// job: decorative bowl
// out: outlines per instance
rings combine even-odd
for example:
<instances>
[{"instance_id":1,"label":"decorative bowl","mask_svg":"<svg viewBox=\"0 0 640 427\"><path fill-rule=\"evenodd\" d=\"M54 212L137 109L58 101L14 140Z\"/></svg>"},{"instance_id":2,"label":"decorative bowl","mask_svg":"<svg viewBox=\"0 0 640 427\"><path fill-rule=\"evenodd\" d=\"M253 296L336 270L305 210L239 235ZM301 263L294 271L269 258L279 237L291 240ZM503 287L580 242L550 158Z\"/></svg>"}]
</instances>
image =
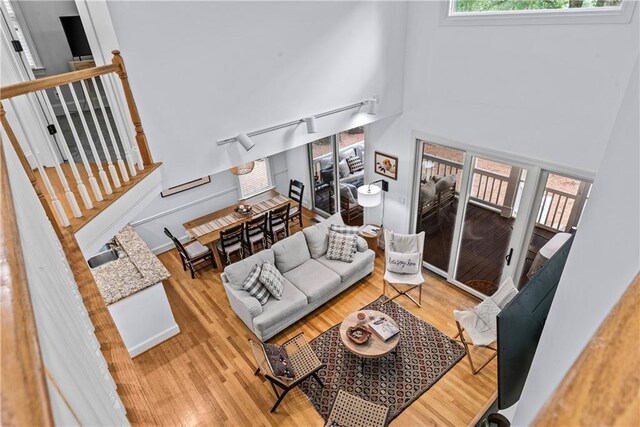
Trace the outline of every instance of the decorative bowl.
<instances>
[{"instance_id":1,"label":"decorative bowl","mask_svg":"<svg viewBox=\"0 0 640 427\"><path fill-rule=\"evenodd\" d=\"M356 325L358 326L353 326L348 328L346 334L349 339L356 344L361 345L367 342L372 333L366 328L362 326Z\"/></svg>"},{"instance_id":2,"label":"decorative bowl","mask_svg":"<svg viewBox=\"0 0 640 427\"><path fill-rule=\"evenodd\" d=\"M236 212L242 215L246 215L250 214L252 210L252 205L240 204L236 207L235 212Z\"/></svg>"}]
</instances>

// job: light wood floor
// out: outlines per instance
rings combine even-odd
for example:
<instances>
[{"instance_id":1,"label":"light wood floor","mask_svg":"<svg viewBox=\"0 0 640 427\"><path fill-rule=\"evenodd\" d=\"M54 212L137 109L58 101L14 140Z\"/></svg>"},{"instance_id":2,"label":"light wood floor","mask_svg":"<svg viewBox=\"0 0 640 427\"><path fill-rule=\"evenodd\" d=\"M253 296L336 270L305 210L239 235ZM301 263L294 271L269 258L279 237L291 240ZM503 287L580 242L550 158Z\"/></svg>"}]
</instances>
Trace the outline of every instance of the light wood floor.
<instances>
[{"instance_id":1,"label":"light wood floor","mask_svg":"<svg viewBox=\"0 0 640 427\"><path fill-rule=\"evenodd\" d=\"M295 390L287 396L275 415L268 412L276 398L267 382L254 374L255 366L246 340L254 336L230 308L218 273L211 269L203 270L194 281L182 268L174 250L159 256L172 275L164 284L175 318L181 329L179 335L135 358L134 364L155 414L166 425L291 426L323 425L323 421L302 392ZM467 425L483 410L496 389L496 359L477 375L471 375L466 357L392 422L391 426L444 425ZM383 259L378 254L373 275L362 281L285 330L269 341L280 343L301 332L310 340L340 321L347 315L380 297L382 287ZM456 334L451 310L476 304L478 300L425 272L427 283L423 291L423 306L419 308L405 298L397 300L404 307L450 336ZM475 354L482 358L485 354L480 350Z\"/></svg>"}]
</instances>

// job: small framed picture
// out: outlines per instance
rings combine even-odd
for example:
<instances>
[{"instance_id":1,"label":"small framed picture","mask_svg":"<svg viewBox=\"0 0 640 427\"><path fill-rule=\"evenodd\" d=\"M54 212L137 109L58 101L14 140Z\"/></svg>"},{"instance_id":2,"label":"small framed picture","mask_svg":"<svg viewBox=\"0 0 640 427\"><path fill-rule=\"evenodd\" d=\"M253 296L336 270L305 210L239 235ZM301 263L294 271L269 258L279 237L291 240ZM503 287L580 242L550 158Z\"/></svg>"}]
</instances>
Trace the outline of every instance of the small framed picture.
<instances>
[{"instance_id":1,"label":"small framed picture","mask_svg":"<svg viewBox=\"0 0 640 427\"><path fill-rule=\"evenodd\" d=\"M379 174L397 181L397 172L398 158L393 156L388 155L375 151L375 172Z\"/></svg>"}]
</instances>

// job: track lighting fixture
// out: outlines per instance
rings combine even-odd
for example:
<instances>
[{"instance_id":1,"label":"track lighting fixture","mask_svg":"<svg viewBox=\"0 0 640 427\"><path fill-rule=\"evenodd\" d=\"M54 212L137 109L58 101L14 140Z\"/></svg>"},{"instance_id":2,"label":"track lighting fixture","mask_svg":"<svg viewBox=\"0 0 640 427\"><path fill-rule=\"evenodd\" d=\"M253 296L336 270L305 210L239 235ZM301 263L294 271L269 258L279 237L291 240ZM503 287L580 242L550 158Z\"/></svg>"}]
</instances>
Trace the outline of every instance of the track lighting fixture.
<instances>
[{"instance_id":1,"label":"track lighting fixture","mask_svg":"<svg viewBox=\"0 0 640 427\"><path fill-rule=\"evenodd\" d=\"M317 133L316 121L316 117L311 116L304 119L306 123L307 131L307 133L311 134L313 133Z\"/></svg>"},{"instance_id":2,"label":"track lighting fixture","mask_svg":"<svg viewBox=\"0 0 640 427\"><path fill-rule=\"evenodd\" d=\"M254 147L255 143L251 140L247 134L241 133L236 137L237 141L241 144L243 148L247 151L251 150Z\"/></svg>"},{"instance_id":3,"label":"track lighting fixture","mask_svg":"<svg viewBox=\"0 0 640 427\"><path fill-rule=\"evenodd\" d=\"M367 100L366 102L367 110L367 114L371 115L375 115L377 112L377 108L378 100L374 98Z\"/></svg>"}]
</instances>

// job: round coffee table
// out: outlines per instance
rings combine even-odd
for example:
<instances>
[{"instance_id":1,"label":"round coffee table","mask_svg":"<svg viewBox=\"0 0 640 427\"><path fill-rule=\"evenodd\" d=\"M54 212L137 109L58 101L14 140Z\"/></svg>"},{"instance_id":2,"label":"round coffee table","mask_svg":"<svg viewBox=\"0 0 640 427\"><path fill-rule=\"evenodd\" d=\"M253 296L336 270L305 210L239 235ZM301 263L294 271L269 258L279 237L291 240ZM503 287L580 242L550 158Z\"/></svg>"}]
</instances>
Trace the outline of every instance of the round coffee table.
<instances>
[{"instance_id":1,"label":"round coffee table","mask_svg":"<svg viewBox=\"0 0 640 427\"><path fill-rule=\"evenodd\" d=\"M386 341L384 341L372 331L371 338L364 344L358 345L350 340L347 335L347 329L352 326L358 325L357 314L363 312L367 316L364 323L366 325L375 318L384 317L394 325L398 327L397 323L390 317L386 314L375 310L360 310L349 315L345 318L340 327L340 337L345 347L353 354L363 358L378 358L386 355L396 349L400 339L400 332Z\"/></svg>"}]
</instances>

